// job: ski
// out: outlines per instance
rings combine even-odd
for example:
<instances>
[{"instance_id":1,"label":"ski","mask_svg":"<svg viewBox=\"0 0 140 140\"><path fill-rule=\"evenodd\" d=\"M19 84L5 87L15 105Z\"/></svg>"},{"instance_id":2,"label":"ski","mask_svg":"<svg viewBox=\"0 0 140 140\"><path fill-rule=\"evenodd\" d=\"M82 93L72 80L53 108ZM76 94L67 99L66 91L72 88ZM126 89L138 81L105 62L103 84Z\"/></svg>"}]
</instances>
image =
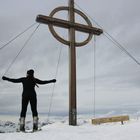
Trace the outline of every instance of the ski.
<instances>
[{"instance_id":1,"label":"ski","mask_svg":"<svg viewBox=\"0 0 140 140\"><path fill-rule=\"evenodd\" d=\"M43 130L41 128L37 130L25 130L24 134L25 133L33 133L38 132Z\"/></svg>"},{"instance_id":2,"label":"ski","mask_svg":"<svg viewBox=\"0 0 140 140\"><path fill-rule=\"evenodd\" d=\"M43 130L40 128L37 130L27 130L23 131L17 130L16 132L29 133L33 133L38 132Z\"/></svg>"}]
</instances>

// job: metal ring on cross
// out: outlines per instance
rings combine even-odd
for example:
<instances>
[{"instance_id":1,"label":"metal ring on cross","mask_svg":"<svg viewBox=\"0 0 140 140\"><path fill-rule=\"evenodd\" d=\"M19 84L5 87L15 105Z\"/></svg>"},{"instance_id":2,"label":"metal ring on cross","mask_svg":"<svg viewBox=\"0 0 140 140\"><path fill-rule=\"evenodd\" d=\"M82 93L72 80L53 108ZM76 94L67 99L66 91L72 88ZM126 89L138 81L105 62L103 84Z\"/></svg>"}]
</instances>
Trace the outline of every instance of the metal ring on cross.
<instances>
[{"instance_id":1,"label":"metal ring on cross","mask_svg":"<svg viewBox=\"0 0 140 140\"><path fill-rule=\"evenodd\" d=\"M53 25L50 24L48 25L50 30L52 34L57 40L66 45L70 45L70 41L64 39L58 35L54 29ZM81 16L86 22L87 22L88 26L92 27L92 24L86 15L82 12L76 9L74 9L74 12ZM92 38L93 34L90 34L90 32L86 40L82 42L75 42L75 46L78 47L86 45ZM69 8L70 7L58 7L56 8L51 12L49 16L52 17L56 14L54 13L56 13L63 10L67 10L68 12Z\"/></svg>"}]
</instances>

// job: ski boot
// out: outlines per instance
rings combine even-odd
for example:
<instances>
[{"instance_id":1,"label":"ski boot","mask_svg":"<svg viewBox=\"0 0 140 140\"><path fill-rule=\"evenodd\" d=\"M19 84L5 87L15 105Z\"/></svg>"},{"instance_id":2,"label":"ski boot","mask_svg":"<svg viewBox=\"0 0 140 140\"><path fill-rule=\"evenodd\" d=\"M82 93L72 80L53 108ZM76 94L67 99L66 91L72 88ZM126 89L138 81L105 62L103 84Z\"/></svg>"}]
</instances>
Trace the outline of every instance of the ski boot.
<instances>
[{"instance_id":1,"label":"ski boot","mask_svg":"<svg viewBox=\"0 0 140 140\"><path fill-rule=\"evenodd\" d=\"M20 126L19 131L25 132L25 119L26 118L22 117L18 120L20 121L19 124Z\"/></svg>"},{"instance_id":2,"label":"ski boot","mask_svg":"<svg viewBox=\"0 0 140 140\"><path fill-rule=\"evenodd\" d=\"M38 117L36 116L34 117L33 118L33 132L38 131Z\"/></svg>"}]
</instances>

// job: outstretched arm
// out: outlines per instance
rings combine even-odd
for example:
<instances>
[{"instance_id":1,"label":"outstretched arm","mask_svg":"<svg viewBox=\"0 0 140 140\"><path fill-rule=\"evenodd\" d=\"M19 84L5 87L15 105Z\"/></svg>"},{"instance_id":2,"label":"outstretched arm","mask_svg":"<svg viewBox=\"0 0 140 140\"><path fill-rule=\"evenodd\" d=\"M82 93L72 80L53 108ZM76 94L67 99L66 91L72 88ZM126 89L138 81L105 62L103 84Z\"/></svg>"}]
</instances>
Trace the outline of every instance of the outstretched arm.
<instances>
[{"instance_id":1,"label":"outstretched arm","mask_svg":"<svg viewBox=\"0 0 140 140\"><path fill-rule=\"evenodd\" d=\"M5 80L15 83L19 83L22 82L22 78L16 79L14 79L3 76L2 79Z\"/></svg>"},{"instance_id":2,"label":"outstretched arm","mask_svg":"<svg viewBox=\"0 0 140 140\"><path fill-rule=\"evenodd\" d=\"M42 84L55 83L56 81L56 79L48 80L42 81L44 80L35 79L36 83L38 84Z\"/></svg>"}]
</instances>

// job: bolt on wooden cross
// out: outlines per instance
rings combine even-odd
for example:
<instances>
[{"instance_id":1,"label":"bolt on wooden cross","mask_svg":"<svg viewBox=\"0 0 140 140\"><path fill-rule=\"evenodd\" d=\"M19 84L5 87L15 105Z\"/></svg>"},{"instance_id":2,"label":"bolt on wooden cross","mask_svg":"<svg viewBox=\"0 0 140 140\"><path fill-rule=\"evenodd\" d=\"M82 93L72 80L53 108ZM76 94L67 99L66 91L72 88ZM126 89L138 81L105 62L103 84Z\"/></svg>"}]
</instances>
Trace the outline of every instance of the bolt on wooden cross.
<instances>
[{"instance_id":1,"label":"bolt on wooden cross","mask_svg":"<svg viewBox=\"0 0 140 140\"><path fill-rule=\"evenodd\" d=\"M69 6L67 7L60 7L56 8L51 12L49 16L39 15L37 16L36 21L40 23L48 24L50 30L53 36L59 41L64 44L69 46L69 125L77 125L77 116L76 97L76 47L84 46L85 45L91 40L93 35L99 35L103 33L103 30L98 28L92 27L92 25L90 21L86 15L80 11L74 8L74 0L69 0ZM65 28L69 30L69 40L66 40L59 36L55 31L53 27L54 26ZM55 13L62 10L65 10L69 12L69 21L64 20L56 18L53 17ZM90 34L86 40L82 42L76 42L76 38L75 31L77 31ZM80 23L75 23L75 13L76 13L84 18L88 25L78 24Z\"/></svg>"}]
</instances>

